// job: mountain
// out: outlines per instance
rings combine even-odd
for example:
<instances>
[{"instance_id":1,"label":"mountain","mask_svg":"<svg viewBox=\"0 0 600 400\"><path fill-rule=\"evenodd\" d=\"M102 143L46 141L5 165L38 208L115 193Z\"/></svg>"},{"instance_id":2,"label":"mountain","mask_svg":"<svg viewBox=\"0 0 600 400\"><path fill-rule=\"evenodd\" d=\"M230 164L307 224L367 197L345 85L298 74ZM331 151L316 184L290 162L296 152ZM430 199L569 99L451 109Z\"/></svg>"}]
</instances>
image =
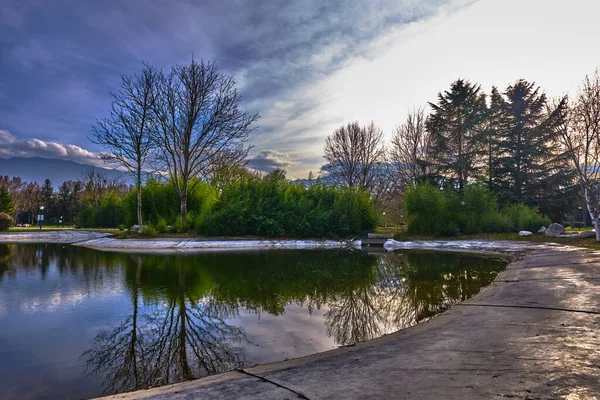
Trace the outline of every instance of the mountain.
<instances>
[{"instance_id":1,"label":"mountain","mask_svg":"<svg viewBox=\"0 0 600 400\"><path fill-rule=\"evenodd\" d=\"M31 182L36 181L41 184L46 179L50 179L53 185L58 188L66 180L81 180L86 172L92 168L103 173L110 179L118 178L124 180L126 184L131 184L133 180L126 172L122 171L97 167L86 164L81 164L73 161L58 159L52 159L37 157L29 158L17 157L13 157L8 159L0 158L0 176L19 177L24 181Z\"/></svg>"}]
</instances>

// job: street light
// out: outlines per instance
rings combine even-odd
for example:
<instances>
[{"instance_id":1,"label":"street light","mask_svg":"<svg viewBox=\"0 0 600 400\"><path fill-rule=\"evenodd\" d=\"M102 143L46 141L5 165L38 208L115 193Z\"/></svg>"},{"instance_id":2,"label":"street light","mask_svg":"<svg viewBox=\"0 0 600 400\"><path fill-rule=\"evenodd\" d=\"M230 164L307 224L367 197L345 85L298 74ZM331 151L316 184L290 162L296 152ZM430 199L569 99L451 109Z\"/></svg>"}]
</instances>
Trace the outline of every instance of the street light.
<instances>
[{"instance_id":1,"label":"street light","mask_svg":"<svg viewBox=\"0 0 600 400\"><path fill-rule=\"evenodd\" d=\"M43 212L44 208L43 204L41 207L40 205L40 214L38 215L38 219L40 227L40 231L42 228L42 224L44 217Z\"/></svg>"},{"instance_id":2,"label":"street light","mask_svg":"<svg viewBox=\"0 0 600 400\"><path fill-rule=\"evenodd\" d=\"M582 220L582 224L581 228L583 228L585 224L585 220L584 213L582 211L582 207L580 206L579 205L578 209L581 214Z\"/></svg>"},{"instance_id":3,"label":"street light","mask_svg":"<svg viewBox=\"0 0 600 400\"><path fill-rule=\"evenodd\" d=\"M384 220L384 228L387 228L387 221L385 217L386 213L385 211L383 212L382 213Z\"/></svg>"}]
</instances>

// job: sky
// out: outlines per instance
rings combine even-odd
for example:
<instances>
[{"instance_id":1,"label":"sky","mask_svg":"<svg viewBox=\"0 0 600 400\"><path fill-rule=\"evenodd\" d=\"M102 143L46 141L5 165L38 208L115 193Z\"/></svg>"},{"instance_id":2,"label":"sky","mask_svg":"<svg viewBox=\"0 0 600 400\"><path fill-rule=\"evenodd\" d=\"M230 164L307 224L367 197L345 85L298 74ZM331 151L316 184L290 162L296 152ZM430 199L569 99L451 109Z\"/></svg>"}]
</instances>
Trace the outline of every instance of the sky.
<instances>
[{"instance_id":1,"label":"sky","mask_svg":"<svg viewBox=\"0 0 600 400\"><path fill-rule=\"evenodd\" d=\"M324 139L341 125L354 121L366 124L373 121L383 129L388 140L411 108L424 106L459 77L480 84L487 93L495 85L502 89L519 78L535 81L551 97L574 93L581 80L600 66L598 17L600 4L597 0L330 0L263 1L259 0L152 1L136 0L122 1L0 0L0 158L12 156L62 158L101 166L97 157L102 148L89 142L93 121L106 116L111 92L118 90L121 74L130 75L140 71L143 60L163 69L190 61L192 57L216 61L222 72L235 77L245 110L260 113L257 129L250 138L251 152L249 166L266 172L278 167L286 170L290 178L305 178L311 170L317 172L323 162Z\"/></svg>"}]
</instances>

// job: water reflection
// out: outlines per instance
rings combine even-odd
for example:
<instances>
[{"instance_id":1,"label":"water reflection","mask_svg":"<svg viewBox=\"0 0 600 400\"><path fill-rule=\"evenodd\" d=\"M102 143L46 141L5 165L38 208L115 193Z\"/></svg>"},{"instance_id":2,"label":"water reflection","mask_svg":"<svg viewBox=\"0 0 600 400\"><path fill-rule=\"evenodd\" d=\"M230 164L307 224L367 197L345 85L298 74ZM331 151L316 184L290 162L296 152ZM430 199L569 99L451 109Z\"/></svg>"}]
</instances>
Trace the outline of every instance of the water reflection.
<instances>
[{"instance_id":1,"label":"water reflection","mask_svg":"<svg viewBox=\"0 0 600 400\"><path fill-rule=\"evenodd\" d=\"M55 310L65 310L64 299L79 298L83 312L94 309L85 305L100 297L114 307L117 318L98 316L91 322L82 317L68 323L92 326L93 338L77 362L85 364L85 375L77 379L100 382L103 393L116 393L192 379L228 370L254 362L273 361L273 355L248 360L245 353L255 345L249 338L251 331L255 339L260 316L265 314L284 321L292 316L286 313L291 307L305 309L323 328L323 337L310 337L305 340L330 341L336 345L346 345L371 339L415 324L437 314L456 302L469 298L492 281L504 264L496 260L455 253L418 252L370 254L353 251L266 251L177 255L136 255L102 252L65 245L0 245L0 300L9 308L23 310L35 298L41 312L47 312L51 303ZM259 341L264 342L283 333L260 330ZM53 345L74 346L69 341ZM255 315L255 321L248 320L247 315ZM73 393L73 397L82 397L83 393ZM293 332L301 338L303 332ZM29 285L19 287L26 280Z\"/></svg>"}]
</instances>

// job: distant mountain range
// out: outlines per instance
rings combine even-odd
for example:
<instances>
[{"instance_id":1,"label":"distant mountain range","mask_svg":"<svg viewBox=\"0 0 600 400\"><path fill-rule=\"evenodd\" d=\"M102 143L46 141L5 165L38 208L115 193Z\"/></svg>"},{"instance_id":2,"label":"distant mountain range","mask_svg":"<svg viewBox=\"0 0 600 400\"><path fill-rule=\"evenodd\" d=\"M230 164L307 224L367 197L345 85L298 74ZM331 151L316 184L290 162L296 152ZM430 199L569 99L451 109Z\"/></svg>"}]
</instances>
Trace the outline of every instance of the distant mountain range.
<instances>
[{"instance_id":1,"label":"distant mountain range","mask_svg":"<svg viewBox=\"0 0 600 400\"><path fill-rule=\"evenodd\" d=\"M17 157L13 157L8 159L0 158L0 176L19 177L24 181L31 182L35 181L41 184L46 179L50 179L54 187L59 187L64 181L71 180L81 180L86 172L92 168L105 174L108 178L112 179L116 178L123 179L125 183L132 184L132 179L126 172L98 167L86 164L81 164L73 161L58 159L52 159L37 157L29 158Z\"/></svg>"}]
</instances>

